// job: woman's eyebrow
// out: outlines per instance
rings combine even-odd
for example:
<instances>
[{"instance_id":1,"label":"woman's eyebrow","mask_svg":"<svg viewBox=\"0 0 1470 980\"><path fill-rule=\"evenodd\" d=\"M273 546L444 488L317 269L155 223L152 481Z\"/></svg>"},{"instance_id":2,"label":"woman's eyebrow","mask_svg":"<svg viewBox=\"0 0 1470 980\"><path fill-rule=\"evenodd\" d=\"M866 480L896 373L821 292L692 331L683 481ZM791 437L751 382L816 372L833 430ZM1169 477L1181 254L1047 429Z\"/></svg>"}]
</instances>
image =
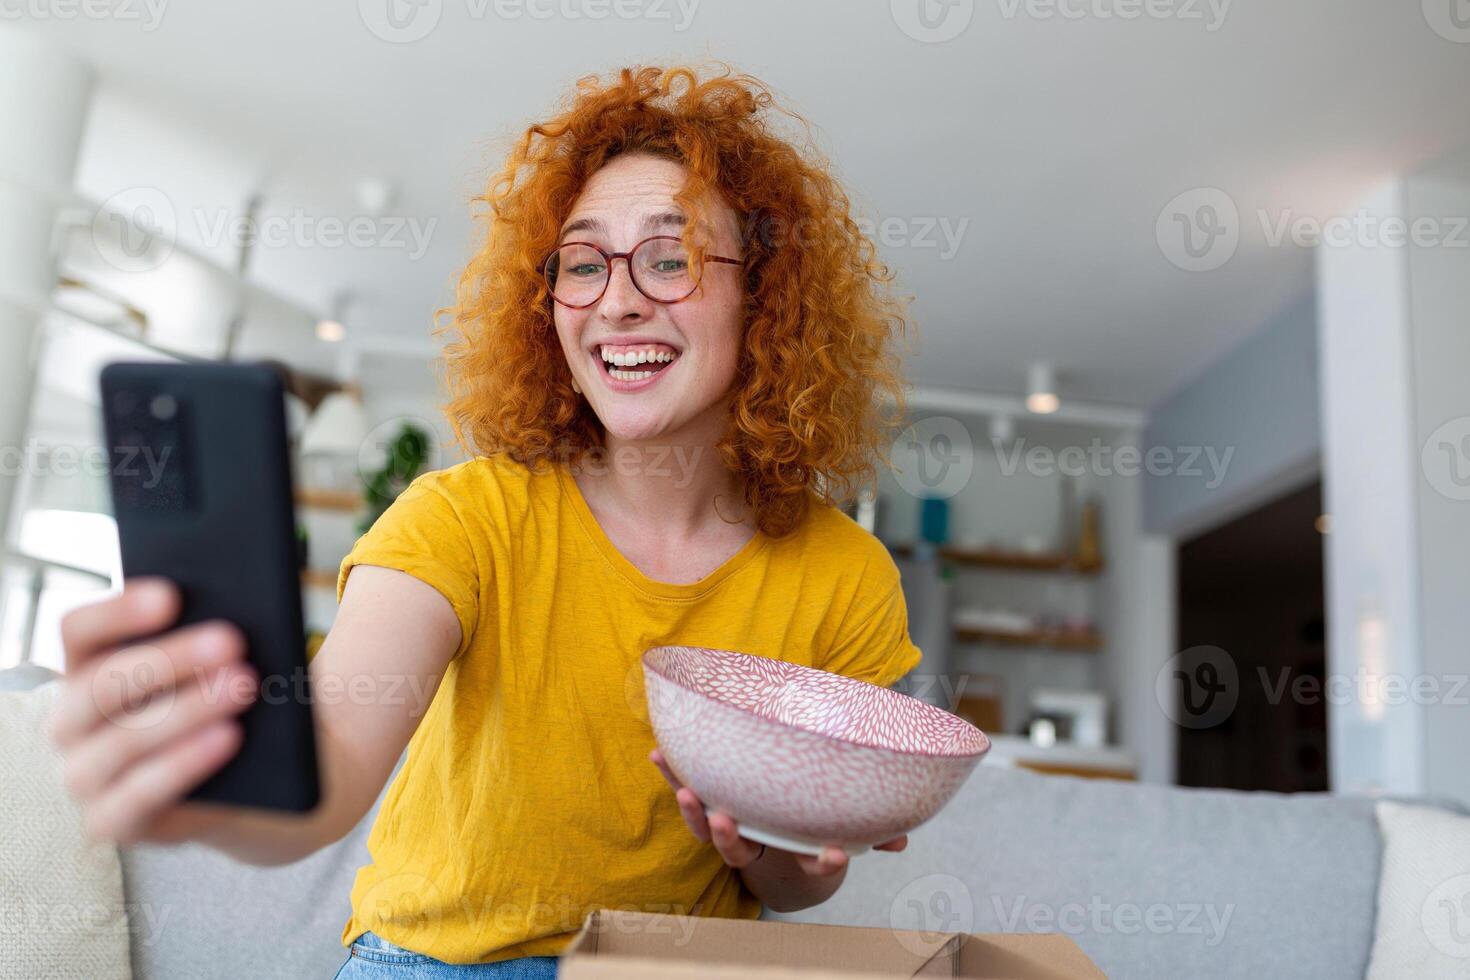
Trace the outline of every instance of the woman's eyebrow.
<instances>
[{"instance_id":1,"label":"woman's eyebrow","mask_svg":"<svg viewBox=\"0 0 1470 980\"><path fill-rule=\"evenodd\" d=\"M686 216L678 212L660 212L645 216L640 224L640 229L649 230L670 227L683 227L687 222ZM569 221L561 230L560 237L565 238L570 232L589 231L596 233L605 233L606 227L603 221L596 217L584 217Z\"/></svg>"}]
</instances>

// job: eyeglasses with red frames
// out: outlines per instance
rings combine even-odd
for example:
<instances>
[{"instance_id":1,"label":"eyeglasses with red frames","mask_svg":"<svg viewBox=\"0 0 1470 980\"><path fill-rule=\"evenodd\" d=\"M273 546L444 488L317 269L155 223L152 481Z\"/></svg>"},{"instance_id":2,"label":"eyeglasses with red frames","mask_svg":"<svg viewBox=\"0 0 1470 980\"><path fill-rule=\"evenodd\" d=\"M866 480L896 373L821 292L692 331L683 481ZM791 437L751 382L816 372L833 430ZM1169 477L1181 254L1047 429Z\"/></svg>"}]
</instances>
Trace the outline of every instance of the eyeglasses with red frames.
<instances>
[{"instance_id":1,"label":"eyeglasses with red frames","mask_svg":"<svg viewBox=\"0 0 1470 980\"><path fill-rule=\"evenodd\" d=\"M572 309L584 309L597 303L605 293L610 280L612 264L618 258L627 262L631 282L641 294L654 302L669 304L683 301L699 287L699 277L694 276L689 250L679 237L660 235L645 239L626 252L609 253L593 243L576 241L561 244L551 251L541 263L540 268L553 299L562 305ZM704 261L744 266L744 260L706 254Z\"/></svg>"}]
</instances>

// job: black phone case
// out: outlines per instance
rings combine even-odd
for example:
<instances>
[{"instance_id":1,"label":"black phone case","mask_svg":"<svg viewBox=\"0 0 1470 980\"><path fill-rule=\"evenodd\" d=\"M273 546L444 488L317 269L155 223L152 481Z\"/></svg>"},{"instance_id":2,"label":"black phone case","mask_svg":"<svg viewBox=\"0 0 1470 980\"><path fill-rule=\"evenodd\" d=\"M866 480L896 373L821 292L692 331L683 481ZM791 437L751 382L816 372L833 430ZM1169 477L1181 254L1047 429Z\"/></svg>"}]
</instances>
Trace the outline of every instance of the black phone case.
<instances>
[{"instance_id":1,"label":"black phone case","mask_svg":"<svg viewBox=\"0 0 1470 980\"><path fill-rule=\"evenodd\" d=\"M282 379L275 368L262 364L170 363L113 363L101 372L101 392L114 508L125 576L158 575L175 581L182 593L182 614L175 628L211 619L226 619L240 628L248 641L248 659L262 680L256 701L241 714L245 740L236 756L188 795L190 799L299 812L315 808L321 794L306 662L299 559Z\"/></svg>"}]
</instances>

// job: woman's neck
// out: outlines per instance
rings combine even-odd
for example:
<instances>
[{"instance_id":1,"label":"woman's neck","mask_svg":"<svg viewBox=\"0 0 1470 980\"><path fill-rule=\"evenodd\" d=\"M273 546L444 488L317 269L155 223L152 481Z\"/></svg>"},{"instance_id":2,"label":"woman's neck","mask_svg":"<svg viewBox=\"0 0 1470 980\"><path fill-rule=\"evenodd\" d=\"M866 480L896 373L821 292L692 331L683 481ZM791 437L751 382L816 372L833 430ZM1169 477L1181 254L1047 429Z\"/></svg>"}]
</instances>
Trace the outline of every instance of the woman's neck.
<instances>
[{"instance_id":1,"label":"woman's neck","mask_svg":"<svg viewBox=\"0 0 1470 980\"><path fill-rule=\"evenodd\" d=\"M622 555L649 577L659 581L681 583L698 581L715 570L753 538L758 530L744 499L739 479L725 467L718 450L719 427L690 425L684 431L650 440L624 440L608 435L602 451L573 469L582 496L607 537Z\"/></svg>"},{"instance_id":2,"label":"woman's neck","mask_svg":"<svg viewBox=\"0 0 1470 980\"><path fill-rule=\"evenodd\" d=\"M607 434L602 452L579 468L578 483L595 508L612 514L619 522L659 529L660 535L686 539L707 534L714 524L741 523L747 512L739 479L726 468L718 450L718 441L707 433L685 432L650 440L626 440Z\"/></svg>"}]
</instances>

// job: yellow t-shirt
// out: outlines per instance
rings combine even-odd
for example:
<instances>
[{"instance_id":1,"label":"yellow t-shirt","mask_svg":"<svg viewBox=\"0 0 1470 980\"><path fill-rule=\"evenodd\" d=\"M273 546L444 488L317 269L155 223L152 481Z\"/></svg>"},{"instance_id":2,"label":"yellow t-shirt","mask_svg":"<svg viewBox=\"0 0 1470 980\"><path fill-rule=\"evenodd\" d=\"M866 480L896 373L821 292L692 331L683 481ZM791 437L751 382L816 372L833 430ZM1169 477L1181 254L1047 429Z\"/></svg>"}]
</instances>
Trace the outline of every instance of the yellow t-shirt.
<instances>
[{"instance_id":1,"label":"yellow t-shirt","mask_svg":"<svg viewBox=\"0 0 1470 980\"><path fill-rule=\"evenodd\" d=\"M897 569L883 545L839 511L815 502L801 528L779 539L759 533L723 565L695 584L666 584L643 575L605 536L564 465L534 469L495 455L419 477L355 545L340 567L338 597L357 563L396 568L423 580L449 599L464 637L382 803L367 844L373 862L357 871L343 946L369 929L400 946L458 965L561 952L590 910L607 908L755 919L761 906L711 845L698 842L681 817L672 790L646 756L656 746L645 705L640 655L653 646L677 644L731 649L834 671L888 687L917 665L921 652L911 643Z\"/></svg>"}]
</instances>

